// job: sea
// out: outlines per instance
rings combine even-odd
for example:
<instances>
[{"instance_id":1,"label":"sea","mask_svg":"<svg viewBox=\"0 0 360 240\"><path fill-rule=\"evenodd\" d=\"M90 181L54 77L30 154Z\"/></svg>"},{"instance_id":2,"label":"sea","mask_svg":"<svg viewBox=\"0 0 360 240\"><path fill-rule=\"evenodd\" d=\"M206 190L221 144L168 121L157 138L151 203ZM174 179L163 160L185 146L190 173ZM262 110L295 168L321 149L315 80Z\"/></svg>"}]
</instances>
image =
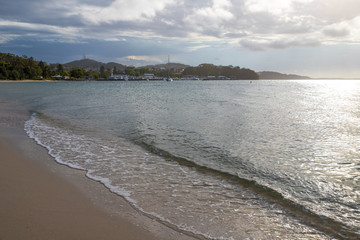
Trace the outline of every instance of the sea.
<instances>
[{"instance_id":1,"label":"sea","mask_svg":"<svg viewBox=\"0 0 360 240\"><path fill-rule=\"evenodd\" d=\"M24 128L29 137L48 150L49 154L59 163L78 169L85 170L88 178L101 182L105 187L127 201L140 212L172 228L200 239L360 239L360 80L261 80L257 81L190 81L110 82L34 82L0 83L0 97L16 101L29 109L30 117L26 122Z\"/></svg>"}]
</instances>

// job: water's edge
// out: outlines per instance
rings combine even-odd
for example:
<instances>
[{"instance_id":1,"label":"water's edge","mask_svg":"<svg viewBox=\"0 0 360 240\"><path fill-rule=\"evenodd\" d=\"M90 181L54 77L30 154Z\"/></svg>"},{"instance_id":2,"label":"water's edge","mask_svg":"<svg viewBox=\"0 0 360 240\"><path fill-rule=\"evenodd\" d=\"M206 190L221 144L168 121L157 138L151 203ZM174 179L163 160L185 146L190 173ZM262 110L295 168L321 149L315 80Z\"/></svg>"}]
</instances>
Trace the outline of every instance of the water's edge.
<instances>
[{"instance_id":1,"label":"water's edge","mask_svg":"<svg viewBox=\"0 0 360 240\"><path fill-rule=\"evenodd\" d=\"M198 171L229 181L233 184L249 189L261 196L266 198L266 200L281 207L282 209L286 210L287 214L298 219L303 223L337 239L347 238L348 239L358 239L360 235L349 233L348 226L325 216L319 215L311 211L291 200L286 198L280 193L275 190L260 184L253 180L248 180L232 174L200 165L187 159L175 156L166 151L147 144L143 142L141 145L144 149L158 155L170 160L175 161L181 165L194 168Z\"/></svg>"},{"instance_id":2,"label":"water's edge","mask_svg":"<svg viewBox=\"0 0 360 240\"><path fill-rule=\"evenodd\" d=\"M306 225L337 239L357 239L358 235L349 233L345 225L323 216L316 215L302 206L292 201L287 199L282 195L274 190L250 180L244 179L234 175L207 167L199 165L187 159L175 156L163 150L143 142L141 143L135 143L151 154L157 155L169 161L174 161L180 165L195 169L199 172L204 173L231 183L250 190L264 198L272 204L276 205L284 209L287 215L300 220L300 222ZM86 172L86 177L92 180L100 183L104 186L111 192L126 200L135 210L148 217L155 220L168 227L183 234L199 239L217 239L200 232L173 224L170 220L164 218L152 212L148 212L137 205L135 200L130 197L128 193L116 191L117 187L112 185L108 180L92 174L90 170L82 167L64 162L58 157L51 153L51 148L43 143L30 131L28 126L31 119L36 117L37 112L32 112L29 120L25 122L24 129L30 138L34 140L39 145L47 149L49 155L59 164L67 166L74 169L82 170Z\"/></svg>"},{"instance_id":3,"label":"water's edge","mask_svg":"<svg viewBox=\"0 0 360 240\"><path fill-rule=\"evenodd\" d=\"M69 172L76 169L94 185L118 199L136 214L167 228L202 235L209 239L356 239L360 239L359 216L359 163L360 151L358 147L360 132L359 122L360 82L326 81L258 81L254 84L222 81L218 82L178 82L174 84L150 83L71 83L3 84L0 92L1 96L24 105L29 113L19 127L26 136L28 143L38 145L37 149L50 156L52 166L65 165ZM4 114L0 119L6 121L8 117Z\"/></svg>"},{"instance_id":4,"label":"water's edge","mask_svg":"<svg viewBox=\"0 0 360 240\"><path fill-rule=\"evenodd\" d=\"M24 130L30 139L31 139L38 145L42 147L46 150L48 154L54 161L56 163L63 166L68 167L72 169L84 172L84 175L88 180L96 182L100 184L104 187L110 192L123 199L136 211L142 215L150 219L154 220L167 227L175 231L195 239L204 240L216 240L215 238L211 238L199 232L190 231L186 229L182 229L167 220L148 212L137 206L132 199L127 196L127 194L120 194L118 191L114 190L114 186L108 184L108 182L103 179L90 174L90 171L79 166L73 165L65 162L61 160L51 153L51 149L45 145L38 139L27 129L27 125L31 118L40 113L35 111L29 111L29 119L25 122L24 126Z\"/></svg>"}]
</instances>

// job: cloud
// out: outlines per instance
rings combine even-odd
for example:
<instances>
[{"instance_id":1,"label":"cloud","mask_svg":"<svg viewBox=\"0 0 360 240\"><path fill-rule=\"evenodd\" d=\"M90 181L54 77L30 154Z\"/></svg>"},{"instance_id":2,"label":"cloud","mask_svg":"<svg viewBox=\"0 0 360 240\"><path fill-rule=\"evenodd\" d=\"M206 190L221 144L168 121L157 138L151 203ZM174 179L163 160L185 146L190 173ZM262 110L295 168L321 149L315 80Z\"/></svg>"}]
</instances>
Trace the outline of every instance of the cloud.
<instances>
[{"instance_id":1,"label":"cloud","mask_svg":"<svg viewBox=\"0 0 360 240\"><path fill-rule=\"evenodd\" d=\"M284 12L289 10L292 1L286 0L274 0L270 1L266 0L246 0L245 3L245 7L251 12L267 12L275 14L280 14Z\"/></svg>"},{"instance_id":2,"label":"cloud","mask_svg":"<svg viewBox=\"0 0 360 240\"><path fill-rule=\"evenodd\" d=\"M135 67L141 66L153 64L158 64L166 62L165 61L165 60L158 56L142 56L128 55L130 56L126 56L119 58L116 59L117 61L126 65L137 66Z\"/></svg>"},{"instance_id":3,"label":"cloud","mask_svg":"<svg viewBox=\"0 0 360 240\"><path fill-rule=\"evenodd\" d=\"M226 33L222 36L229 38L242 38L248 35L246 34L248 33L240 31L238 32L234 32Z\"/></svg>"},{"instance_id":4,"label":"cloud","mask_svg":"<svg viewBox=\"0 0 360 240\"><path fill-rule=\"evenodd\" d=\"M27 11L19 11L18 5L11 2L4 2L0 12L4 19L10 23L7 27L0 25L0 31L7 35L13 34L12 38L3 38L2 42L11 41L15 37L32 32L36 35L43 34L43 39L54 40L55 36L61 41L84 41L88 39L96 39L108 41L120 41L129 37L135 37L145 39L170 39L174 41L194 41L231 43L242 41L242 46L251 46L250 49L282 49L286 40L275 40L279 39L306 39L317 38L319 42L326 44L332 39L349 41L349 38L360 38L359 25L351 22L359 13L353 9L360 5L357 0L344 0L341 4L335 0L276 0L272 1L264 0L200 0L196 1L184 0L106 0L102 1L90 0L64 0L60 2L56 0L35 0L31 1L19 0L25 7ZM193 49L206 44L201 43L192 45ZM339 13L335 14L335 9L339 9ZM284 47L292 47L290 43ZM258 39L271 39L266 41ZM261 45L265 42L265 48ZM269 45L269 41L274 43Z\"/></svg>"},{"instance_id":5,"label":"cloud","mask_svg":"<svg viewBox=\"0 0 360 240\"><path fill-rule=\"evenodd\" d=\"M286 38L280 38L278 39L255 39L257 40L249 39L243 39L239 41L240 46L244 48L256 51L264 51L270 49L284 49L298 47L312 47L319 46L320 42L316 39L310 38L292 38L294 39Z\"/></svg>"},{"instance_id":6,"label":"cloud","mask_svg":"<svg viewBox=\"0 0 360 240\"><path fill-rule=\"evenodd\" d=\"M230 11L232 7L232 2L229 0L213 0L211 6L209 6L193 9L192 12L183 19L185 23L189 28L199 32L212 30L215 32L219 32L220 29L225 27L225 24L234 18L234 14Z\"/></svg>"},{"instance_id":7,"label":"cloud","mask_svg":"<svg viewBox=\"0 0 360 240\"><path fill-rule=\"evenodd\" d=\"M346 28L336 28L328 27L323 30L323 33L328 36L337 38L338 37L344 37L349 35L350 33L350 31Z\"/></svg>"},{"instance_id":8,"label":"cloud","mask_svg":"<svg viewBox=\"0 0 360 240\"><path fill-rule=\"evenodd\" d=\"M207 45L203 44L197 44L199 45L195 45L193 46L187 47L187 51L194 52L192 51L196 51L200 49L206 48L210 48L213 46L208 44Z\"/></svg>"},{"instance_id":9,"label":"cloud","mask_svg":"<svg viewBox=\"0 0 360 240\"><path fill-rule=\"evenodd\" d=\"M104 38L104 41L116 42L123 41L127 41L127 39L123 38L114 37L110 37L108 38Z\"/></svg>"},{"instance_id":10,"label":"cloud","mask_svg":"<svg viewBox=\"0 0 360 240\"><path fill-rule=\"evenodd\" d=\"M111 4L106 6L102 6L86 4L82 4L72 10L69 15L80 15L83 19L85 23L97 24L104 23L111 23L121 21L148 21L155 17L158 12L164 9L168 4L173 4L177 1L173 0L154 0L150 1L146 0L114 0Z\"/></svg>"},{"instance_id":11,"label":"cloud","mask_svg":"<svg viewBox=\"0 0 360 240\"><path fill-rule=\"evenodd\" d=\"M253 66L262 61L258 56L267 59L264 64L269 64L267 56L280 56L285 53L289 54L297 52L299 60L305 51L310 54L321 49L343 45L354 47L360 46L360 1L356 0L199 0L64 0L25 0L3 1L0 10L0 50L43 57L54 61L54 56L65 59L78 57L85 53L89 56L96 56L98 60L111 61L119 60L129 63L129 56L134 56L132 62L147 64L151 61L155 62L170 54L174 56L181 55L188 61L196 64L215 60L217 64L235 64L245 65L252 59ZM243 53L250 54L245 58L238 58Z\"/></svg>"},{"instance_id":12,"label":"cloud","mask_svg":"<svg viewBox=\"0 0 360 240\"><path fill-rule=\"evenodd\" d=\"M10 34L4 33L0 31L0 44L3 44L8 42L12 40L17 38L19 36L16 34Z\"/></svg>"},{"instance_id":13,"label":"cloud","mask_svg":"<svg viewBox=\"0 0 360 240\"><path fill-rule=\"evenodd\" d=\"M346 20L350 20L358 16L359 16L360 1L356 0L325 0L327 1L321 0L313 0L309 3L298 4L298 10L302 11L304 14L308 14L314 17L321 19L330 23L333 23Z\"/></svg>"},{"instance_id":14,"label":"cloud","mask_svg":"<svg viewBox=\"0 0 360 240\"><path fill-rule=\"evenodd\" d=\"M78 37L80 29L73 27L64 27L44 24L32 23L12 21L4 20L0 19L0 30L5 31L16 33L17 34L5 34L7 35L11 35L14 37L9 39L9 40L15 37L20 37L23 35L30 35L37 36L49 39L51 38L54 40L55 36L58 41L68 42L69 41L78 41Z\"/></svg>"},{"instance_id":15,"label":"cloud","mask_svg":"<svg viewBox=\"0 0 360 240\"><path fill-rule=\"evenodd\" d=\"M158 58L159 57L147 56L127 56L122 59L125 59L133 61L149 61L158 62L162 62L164 61Z\"/></svg>"},{"instance_id":16,"label":"cloud","mask_svg":"<svg viewBox=\"0 0 360 240\"><path fill-rule=\"evenodd\" d=\"M73 27L62 27L44 24L31 23L3 20L0 19L0 26L3 27L10 27L34 31L40 31L49 32L71 34L75 34L77 31L77 29Z\"/></svg>"}]
</instances>

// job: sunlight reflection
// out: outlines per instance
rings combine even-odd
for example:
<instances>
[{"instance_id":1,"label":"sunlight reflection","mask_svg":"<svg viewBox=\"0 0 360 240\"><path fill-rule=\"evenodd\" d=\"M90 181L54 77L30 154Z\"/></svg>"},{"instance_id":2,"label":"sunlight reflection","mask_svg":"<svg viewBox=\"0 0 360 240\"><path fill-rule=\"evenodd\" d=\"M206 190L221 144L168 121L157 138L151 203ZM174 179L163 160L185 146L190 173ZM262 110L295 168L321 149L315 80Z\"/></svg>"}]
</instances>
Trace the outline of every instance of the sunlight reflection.
<instances>
[{"instance_id":1,"label":"sunlight reflection","mask_svg":"<svg viewBox=\"0 0 360 240\"><path fill-rule=\"evenodd\" d=\"M335 90L333 91L338 92L349 93L355 91L353 90L358 90L360 82L360 81L354 80L322 80L321 82L327 87L330 89Z\"/></svg>"}]
</instances>

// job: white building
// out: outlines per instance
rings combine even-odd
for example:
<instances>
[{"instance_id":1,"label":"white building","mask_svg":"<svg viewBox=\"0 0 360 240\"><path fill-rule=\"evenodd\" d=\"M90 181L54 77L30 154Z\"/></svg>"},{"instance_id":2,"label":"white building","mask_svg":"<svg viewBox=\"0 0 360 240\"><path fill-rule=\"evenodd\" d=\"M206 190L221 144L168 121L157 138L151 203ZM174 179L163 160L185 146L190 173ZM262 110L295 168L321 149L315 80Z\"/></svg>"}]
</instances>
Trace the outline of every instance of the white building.
<instances>
[{"instance_id":1,"label":"white building","mask_svg":"<svg viewBox=\"0 0 360 240\"><path fill-rule=\"evenodd\" d=\"M143 76L143 78L149 80L153 80L155 78L154 74L149 73L145 73Z\"/></svg>"}]
</instances>

